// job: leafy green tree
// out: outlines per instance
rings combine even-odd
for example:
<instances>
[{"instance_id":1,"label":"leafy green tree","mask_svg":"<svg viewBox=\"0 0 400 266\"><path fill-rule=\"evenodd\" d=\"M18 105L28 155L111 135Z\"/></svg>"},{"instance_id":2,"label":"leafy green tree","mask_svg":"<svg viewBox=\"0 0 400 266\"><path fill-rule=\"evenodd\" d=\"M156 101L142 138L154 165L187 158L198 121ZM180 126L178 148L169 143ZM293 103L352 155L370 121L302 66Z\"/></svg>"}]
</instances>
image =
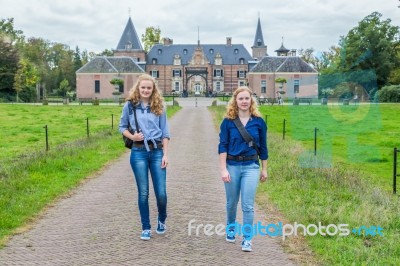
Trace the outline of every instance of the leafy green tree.
<instances>
[{"instance_id":1,"label":"leafy green tree","mask_svg":"<svg viewBox=\"0 0 400 266\"><path fill-rule=\"evenodd\" d=\"M341 60L338 69L341 72L354 73L367 70L366 75L348 75L354 81L361 84L366 88L372 89L373 83L371 83L371 78L374 78L372 74L370 76L369 71L376 72L376 82L379 88L388 83L388 79L392 70L400 65L397 55L399 50L399 27L391 25L391 19L381 20L382 15L377 12L373 12L358 23L358 26L350 30L346 36L341 38L339 43L341 48Z\"/></svg>"},{"instance_id":2,"label":"leafy green tree","mask_svg":"<svg viewBox=\"0 0 400 266\"><path fill-rule=\"evenodd\" d=\"M5 42L0 37L0 91L3 94L9 94L14 92L12 90L14 81L14 77L17 71L19 58L18 53L14 45L9 42Z\"/></svg>"},{"instance_id":3,"label":"leafy green tree","mask_svg":"<svg viewBox=\"0 0 400 266\"><path fill-rule=\"evenodd\" d=\"M17 99L17 103L20 97L23 102L30 102L35 101L36 97L36 92L35 87L39 79L39 75L37 70L35 66L30 62L26 59L22 58L18 65L18 69L15 75L14 84L14 90L16 91Z\"/></svg>"},{"instance_id":4,"label":"leafy green tree","mask_svg":"<svg viewBox=\"0 0 400 266\"><path fill-rule=\"evenodd\" d=\"M160 41L161 31L159 27L155 27L151 26L152 27L147 27L145 31L145 34L142 34L142 39L141 39L144 45L144 50L147 52L151 49L153 45L159 43Z\"/></svg>"},{"instance_id":5,"label":"leafy green tree","mask_svg":"<svg viewBox=\"0 0 400 266\"><path fill-rule=\"evenodd\" d=\"M0 38L2 35L4 39L5 36L9 38L12 43L17 42L19 43L24 41L23 31L14 29L14 19L12 18L8 18L4 19L0 19Z\"/></svg>"},{"instance_id":6,"label":"leafy green tree","mask_svg":"<svg viewBox=\"0 0 400 266\"><path fill-rule=\"evenodd\" d=\"M61 81L60 85L58 91L59 89L59 91L62 95L62 96L66 97L71 90L71 86L70 88L69 83L67 79L65 79Z\"/></svg>"},{"instance_id":7,"label":"leafy green tree","mask_svg":"<svg viewBox=\"0 0 400 266\"><path fill-rule=\"evenodd\" d=\"M82 63L80 51L78 46L77 45L75 51L73 61L74 70L75 72L82 67Z\"/></svg>"},{"instance_id":8,"label":"leafy green tree","mask_svg":"<svg viewBox=\"0 0 400 266\"><path fill-rule=\"evenodd\" d=\"M105 50L98 54L96 55L99 56L113 56L114 54L114 53L111 48L109 51L109 49L105 49Z\"/></svg>"}]
</instances>

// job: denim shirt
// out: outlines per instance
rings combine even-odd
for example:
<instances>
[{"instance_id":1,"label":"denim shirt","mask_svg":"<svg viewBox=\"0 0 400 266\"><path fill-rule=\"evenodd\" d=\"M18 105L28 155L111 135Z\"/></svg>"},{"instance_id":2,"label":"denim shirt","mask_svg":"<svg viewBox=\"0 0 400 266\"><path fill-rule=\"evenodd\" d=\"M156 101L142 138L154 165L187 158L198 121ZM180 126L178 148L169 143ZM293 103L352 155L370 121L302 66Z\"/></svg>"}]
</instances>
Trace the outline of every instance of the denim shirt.
<instances>
[{"instance_id":1,"label":"denim shirt","mask_svg":"<svg viewBox=\"0 0 400 266\"><path fill-rule=\"evenodd\" d=\"M151 141L154 145L157 148L156 141L161 141L165 138L170 139L169 129L165 109L160 116L158 116L150 111L150 106L144 106L141 102L136 105L136 114L139 128L141 129L144 136L144 143L147 151L150 151L147 141ZM123 105L119 126L119 131L121 134L128 129L128 120L132 129L136 132L136 127L135 123L133 106L127 102Z\"/></svg>"},{"instance_id":2,"label":"denim shirt","mask_svg":"<svg viewBox=\"0 0 400 266\"><path fill-rule=\"evenodd\" d=\"M257 152L254 148L249 146L245 141L234 123L232 119L225 118L222 122L220 128L220 142L218 148L218 154L225 153L234 156L251 156L257 154ZM267 127L263 119L259 117L252 116L246 124L245 128L255 141L260 151L259 158L262 160L268 160L267 137ZM245 165L253 163L255 161L246 161L242 162L231 160L227 160L227 163L231 165ZM258 164L258 160L255 162Z\"/></svg>"}]
</instances>

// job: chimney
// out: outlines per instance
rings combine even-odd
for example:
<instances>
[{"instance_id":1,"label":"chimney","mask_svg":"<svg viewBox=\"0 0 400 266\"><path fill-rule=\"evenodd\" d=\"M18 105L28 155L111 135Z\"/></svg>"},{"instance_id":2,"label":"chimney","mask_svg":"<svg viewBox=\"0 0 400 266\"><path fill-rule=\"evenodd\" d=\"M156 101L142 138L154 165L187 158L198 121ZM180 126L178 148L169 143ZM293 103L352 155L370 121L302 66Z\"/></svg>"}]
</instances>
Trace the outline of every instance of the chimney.
<instances>
[{"instance_id":1,"label":"chimney","mask_svg":"<svg viewBox=\"0 0 400 266\"><path fill-rule=\"evenodd\" d=\"M166 45L172 45L173 43L173 39L171 39L167 37L166 36L163 40L163 44Z\"/></svg>"},{"instance_id":2,"label":"chimney","mask_svg":"<svg viewBox=\"0 0 400 266\"><path fill-rule=\"evenodd\" d=\"M226 38L227 42L227 46L231 46L232 44L232 38L230 37L228 37Z\"/></svg>"}]
</instances>

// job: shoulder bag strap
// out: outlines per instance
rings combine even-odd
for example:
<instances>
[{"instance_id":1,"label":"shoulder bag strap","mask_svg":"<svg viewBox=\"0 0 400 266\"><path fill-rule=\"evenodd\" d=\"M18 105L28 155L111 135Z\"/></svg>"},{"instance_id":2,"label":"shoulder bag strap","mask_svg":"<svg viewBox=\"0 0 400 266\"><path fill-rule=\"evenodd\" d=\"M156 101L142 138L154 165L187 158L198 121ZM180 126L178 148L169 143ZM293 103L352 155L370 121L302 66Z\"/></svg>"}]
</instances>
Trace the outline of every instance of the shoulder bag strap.
<instances>
[{"instance_id":1,"label":"shoulder bag strap","mask_svg":"<svg viewBox=\"0 0 400 266\"><path fill-rule=\"evenodd\" d=\"M134 115L135 124L136 128L136 132L141 132L141 131L138 124L136 110L136 106L131 103L133 107Z\"/></svg>"},{"instance_id":2,"label":"shoulder bag strap","mask_svg":"<svg viewBox=\"0 0 400 266\"><path fill-rule=\"evenodd\" d=\"M257 145L252 137L247 131L244 127L239 118L240 117L236 117L233 121L235 125L239 131L241 135L245 141L249 146L249 147L253 147L257 152L258 156L260 153L260 152L257 146Z\"/></svg>"}]
</instances>

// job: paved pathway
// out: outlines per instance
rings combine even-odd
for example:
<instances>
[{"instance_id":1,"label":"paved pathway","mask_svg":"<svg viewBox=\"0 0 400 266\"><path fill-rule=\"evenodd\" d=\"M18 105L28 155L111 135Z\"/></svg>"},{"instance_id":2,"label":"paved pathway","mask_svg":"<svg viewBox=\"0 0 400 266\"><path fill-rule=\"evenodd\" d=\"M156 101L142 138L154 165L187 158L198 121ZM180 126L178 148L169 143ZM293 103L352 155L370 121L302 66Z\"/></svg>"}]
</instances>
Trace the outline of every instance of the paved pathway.
<instances>
[{"instance_id":1,"label":"paved pathway","mask_svg":"<svg viewBox=\"0 0 400 266\"><path fill-rule=\"evenodd\" d=\"M170 145L169 167L167 172L168 212L169 216L167 220L168 230L165 235L154 234L150 241L139 240L141 229L136 199L137 195L136 187L128 160L128 152L119 159L105 168L103 172L77 189L72 196L62 200L47 211L43 218L27 232L13 237L5 248L0 251L0 265L163 265L292 265L287 254L283 253L277 238L257 237L253 240L253 253L241 252L239 240L235 244L225 242L225 236L214 235L206 237L202 227L197 237L193 228L192 235L188 235L188 222L195 218L193 225L206 224L223 224L225 220L225 197L223 185L219 178L217 147L218 137L210 114L205 106L210 104L212 99L199 98L197 108L192 99L177 99L185 107L170 120L172 138ZM150 196L151 208L151 220L154 231L157 217L154 195L153 191ZM264 215L257 211L254 221L264 221Z\"/></svg>"}]
</instances>

